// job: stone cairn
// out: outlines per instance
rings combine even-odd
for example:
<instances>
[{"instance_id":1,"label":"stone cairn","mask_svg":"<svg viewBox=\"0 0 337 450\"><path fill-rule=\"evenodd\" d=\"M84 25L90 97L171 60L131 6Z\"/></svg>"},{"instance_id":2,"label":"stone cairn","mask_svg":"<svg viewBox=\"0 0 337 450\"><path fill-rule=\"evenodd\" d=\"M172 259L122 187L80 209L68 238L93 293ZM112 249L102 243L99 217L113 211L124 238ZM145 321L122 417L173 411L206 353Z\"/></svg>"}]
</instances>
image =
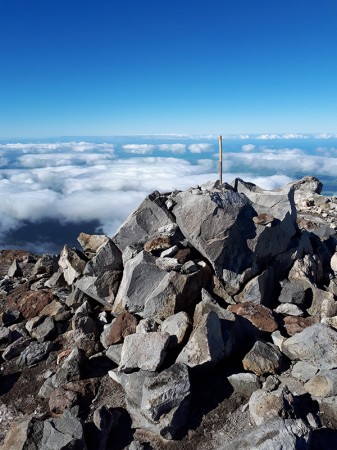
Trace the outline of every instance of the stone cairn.
<instances>
[{"instance_id":1,"label":"stone cairn","mask_svg":"<svg viewBox=\"0 0 337 450\"><path fill-rule=\"evenodd\" d=\"M114 236L80 234L78 239L83 251L65 245L59 256L46 255L38 256L22 251L2 251L0 255L0 440L3 450L124 449L293 449L336 448L337 408L337 198L321 195L322 184L315 177L306 177L277 190L268 192L238 178L231 184L209 183L188 190L150 194L121 226ZM198 447L189 439L202 420L195 424L196 415L212 415L212 385L217 386L220 376L222 396L217 403L236 398L236 411L223 416L215 426L219 433L208 434ZM223 428L233 415L245 419L226 434ZM199 396L205 404L197 406Z\"/></svg>"}]
</instances>

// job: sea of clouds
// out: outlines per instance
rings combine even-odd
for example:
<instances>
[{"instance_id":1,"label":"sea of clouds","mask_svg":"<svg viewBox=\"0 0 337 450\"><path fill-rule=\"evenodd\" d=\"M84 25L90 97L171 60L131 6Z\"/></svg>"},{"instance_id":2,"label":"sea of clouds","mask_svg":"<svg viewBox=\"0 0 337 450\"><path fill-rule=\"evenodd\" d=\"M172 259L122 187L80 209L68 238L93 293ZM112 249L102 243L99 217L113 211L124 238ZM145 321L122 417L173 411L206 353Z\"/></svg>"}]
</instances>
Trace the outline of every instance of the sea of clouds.
<instances>
[{"instance_id":1,"label":"sea of clouds","mask_svg":"<svg viewBox=\"0 0 337 450\"><path fill-rule=\"evenodd\" d=\"M218 146L216 136L198 137L169 135L171 136L147 136L100 139L74 139L45 142L28 142L0 141L0 248L17 246L41 252L59 249L51 245L57 228L53 227L53 236L46 231L42 239L34 234L34 225L53 222L60 225L59 232L63 230L62 226L76 224L84 224L95 221L97 231L111 236L125 219L149 193L155 190L165 192L197 185L218 178ZM223 139L223 180L229 182L237 176L267 189L274 189L305 175L313 175L328 180L330 190L334 191L334 178L337 171L337 135L290 135L228 136ZM29 223L29 238L25 237L25 242L15 242L15 233Z\"/></svg>"}]
</instances>

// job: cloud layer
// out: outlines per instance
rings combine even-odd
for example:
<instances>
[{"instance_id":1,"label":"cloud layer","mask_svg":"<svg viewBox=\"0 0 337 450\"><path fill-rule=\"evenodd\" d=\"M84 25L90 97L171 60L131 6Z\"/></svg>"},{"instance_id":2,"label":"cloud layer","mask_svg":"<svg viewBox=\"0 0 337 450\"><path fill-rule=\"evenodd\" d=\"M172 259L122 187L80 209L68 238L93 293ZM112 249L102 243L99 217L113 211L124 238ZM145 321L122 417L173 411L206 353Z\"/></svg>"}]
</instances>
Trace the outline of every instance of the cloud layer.
<instances>
[{"instance_id":1,"label":"cloud layer","mask_svg":"<svg viewBox=\"0 0 337 450\"><path fill-rule=\"evenodd\" d=\"M167 191L187 188L217 178L218 166L217 144L213 142L179 142L179 136L176 142L136 143L96 143L81 141L72 141L61 143L0 143L0 246L5 247L7 232L21 227L24 222L38 223L45 220L54 220L62 224L98 220L104 233L111 235L147 194L154 190ZM276 188L304 175L314 175L320 177L334 177L337 171L337 142L327 146L317 145L310 153L303 146L271 148L251 142L247 138L233 151L223 151L223 179L229 182L237 176L267 189Z\"/></svg>"}]
</instances>

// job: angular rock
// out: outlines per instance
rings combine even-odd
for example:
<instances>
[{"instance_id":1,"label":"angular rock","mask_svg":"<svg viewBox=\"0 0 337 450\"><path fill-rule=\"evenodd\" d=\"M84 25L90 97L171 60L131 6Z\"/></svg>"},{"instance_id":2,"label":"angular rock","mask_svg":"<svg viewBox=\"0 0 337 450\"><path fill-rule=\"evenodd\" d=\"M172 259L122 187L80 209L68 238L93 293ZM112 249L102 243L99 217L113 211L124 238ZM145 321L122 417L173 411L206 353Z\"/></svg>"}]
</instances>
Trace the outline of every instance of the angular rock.
<instances>
[{"instance_id":1,"label":"angular rock","mask_svg":"<svg viewBox=\"0 0 337 450\"><path fill-rule=\"evenodd\" d=\"M82 423L78 418L73 416L70 411L66 410L65 411L61 418L49 419L44 422L43 434L41 442L41 449L48 450L79 449L86 450L86 446L84 436Z\"/></svg>"},{"instance_id":2,"label":"angular rock","mask_svg":"<svg viewBox=\"0 0 337 450\"><path fill-rule=\"evenodd\" d=\"M316 318L312 317L307 317L305 318L293 316L286 316L288 317L284 317L283 322L284 320L284 326L289 336L293 336L296 334L301 332L306 328L311 326L318 321Z\"/></svg>"},{"instance_id":3,"label":"angular rock","mask_svg":"<svg viewBox=\"0 0 337 450\"><path fill-rule=\"evenodd\" d=\"M304 313L303 312L296 304L288 303L282 303L282 304L278 306L275 310L278 314L294 316L303 316Z\"/></svg>"},{"instance_id":4,"label":"angular rock","mask_svg":"<svg viewBox=\"0 0 337 450\"><path fill-rule=\"evenodd\" d=\"M183 274L175 272L169 272L162 279L158 285L150 294L146 299L144 309L141 315L144 317L153 318L158 321L163 320L181 311L189 313L193 310L194 306L200 299L200 292L202 287L207 287L211 274L210 268L206 265L200 268L198 271L190 274Z\"/></svg>"},{"instance_id":5,"label":"angular rock","mask_svg":"<svg viewBox=\"0 0 337 450\"><path fill-rule=\"evenodd\" d=\"M54 338L57 333L57 329L56 328L55 323L52 317L46 317L39 325L32 329L30 333L32 337L41 341L49 341Z\"/></svg>"},{"instance_id":6,"label":"angular rock","mask_svg":"<svg viewBox=\"0 0 337 450\"><path fill-rule=\"evenodd\" d=\"M263 375L270 373L276 373L281 367L282 359L282 355L278 348L274 345L270 343L266 343L261 341L257 341L252 348L246 355L243 360L243 365L244 369L253 372L258 376Z\"/></svg>"},{"instance_id":7,"label":"angular rock","mask_svg":"<svg viewBox=\"0 0 337 450\"><path fill-rule=\"evenodd\" d=\"M294 365L291 373L293 377L294 377L305 383L306 382L315 376L318 370L317 367L313 366L313 365L306 362L300 361L296 362Z\"/></svg>"},{"instance_id":8,"label":"angular rock","mask_svg":"<svg viewBox=\"0 0 337 450\"><path fill-rule=\"evenodd\" d=\"M279 302L284 303L292 303L300 306L304 305L310 294L312 285L309 281L297 279L297 280L284 281L282 287L278 300Z\"/></svg>"},{"instance_id":9,"label":"angular rock","mask_svg":"<svg viewBox=\"0 0 337 450\"><path fill-rule=\"evenodd\" d=\"M228 310L248 321L259 331L271 333L277 330L278 326L274 318L270 309L258 304L251 302L240 303L242 304L232 305L228 306Z\"/></svg>"},{"instance_id":10,"label":"angular rock","mask_svg":"<svg viewBox=\"0 0 337 450\"><path fill-rule=\"evenodd\" d=\"M321 323L317 323L304 329L302 332L295 335L286 340L283 344L283 351L291 360L299 360L308 362L312 364L316 367L322 370L337 368L337 333L336 331Z\"/></svg>"},{"instance_id":11,"label":"angular rock","mask_svg":"<svg viewBox=\"0 0 337 450\"><path fill-rule=\"evenodd\" d=\"M13 263L11 265L8 270L8 276L12 278L14 277L17 278L22 277L23 275L22 269L18 263L17 259L14 259Z\"/></svg>"},{"instance_id":12,"label":"angular rock","mask_svg":"<svg viewBox=\"0 0 337 450\"><path fill-rule=\"evenodd\" d=\"M78 381L81 377L81 372L84 364L85 358L83 351L79 350L78 348L74 348L71 352L65 359L62 364L52 378L52 383L55 388L61 387L70 381Z\"/></svg>"},{"instance_id":13,"label":"angular rock","mask_svg":"<svg viewBox=\"0 0 337 450\"><path fill-rule=\"evenodd\" d=\"M250 280L244 287L242 291L234 297L237 303L246 302L251 302L264 305L264 306L271 307L273 303L274 280L273 269L269 269L265 270L259 275Z\"/></svg>"},{"instance_id":14,"label":"angular rock","mask_svg":"<svg viewBox=\"0 0 337 450\"><path fill-rule=\"evenodd\" d=\"M25 337L21 337L5 348L4 353L3 351L2 358L7 361L8 361L20 355L25 349L32 341L32 339L30 338Z\"/></svg>"},{"instance_id":15,"label":"angular rock","mask_svg":"<svg viewBox=\"0 0 337 450\"><path fill-rule=\"evenodd\" d=\"M116 317L111 324L106 325L101 336L101 341L102 345L106 348L114 344L119 343L123 341L125 337L136 332L137 322L138 322L135 316L126 311L124 311Z\"/></svg>"},{"instance_id":16,"label":"angular rock","mask_svg":"<svg viewBox=\"0 0 337 450\"><path fill-rule=\"evenodd\" d=\"M50 342L40 342L32 341L22 352L18 360L18 365L25 365L30 366L35 364L41 361L46 358L53 347L53 344Z\"/></svg>"},{"instance_id":17,"label":"angular rock","mask_svg":"<svg viewBox=\"0 0 337 450\"><path fill-rule=\"evenodd\" d=\"M121 361L121 356L123 345L124 344L113 344L115 345L111 345L106 351L106 356L119 366Z\"/></svg>"},{"instance_id":18,"label":"angular rock","mask_svg":"<svg viewBox=\"0 0 337 450\"><path fill-rule=\"evenodd\" d=\"M151 294L164 278L169 276L169 274L159 269L155 263L155 258L150 254L143 251L133 258L125 263L122 281L115 301L113 307L113 311L116 313L121 313L125 308L132 313L139 313L143 311L147 297Z\"/></svg>"},{"instance_id":19,"label":"angular rock","mask_svg":"<svg viewBox=\"0 0 337 450\"><path fill-rule=\"evenodd\" d=\"M157 233L158 229L161 227L172 224L174 221L172 216L165 205L165 199L162 198L159 193L154 192L145 199L137 209L137 210L132 213L120 227L112 239L119 249L123 252L127 246L133 246L139 243L145 243Z\"/></svg>"},{"instance_id":20,"label":"angular rock","mask_svg":"<svg viewBox=\"0 0 337 450\"><path fill-rule=\"evenodd\" d=\"M116 296L122 275L122 271L106 271L97 276L84 276L76 281L76 287L81 291L87 295L105 306L111 309Z\"/></svg>"},{"instance_id":21,"label":"angular rock","mask_svg":"<svg viewBox=\"0 0 337 450\"><path fill-rule=\"evenodd\" d=\"M189 417L190 397L190 384L188 370L184 364L175 364L159 373L142 371L126 375L119 376L116 372L110 371L109 373L111 377L122 384L124 388L126 396L126 403L127 409L132 419L132 428L142 428L158 434L166 439L174 439L177 433L187 422Z\"/></svg>"},{"instance_id":22,"label":"angular rock","mask_svg":"<svg viewBox=\"0 0 337 450\"><path fill-rule=\"evenodd\" d=\"M66 286L67 284L64 278L63 272L60 270L54 273L53 274L44 284L44 287L49 288L62 288Z\"/></svg>"},{"instance_id":23,"label":"angular rock","mask_svg":"<svg viewBox=\"0 0 337 450\"><path fill-rule=\"evenodd\" d=\"M83 272L84 275L94 276L98 276L107 271L111 272L117 270L121 270L123 265L122 260L122 255L120 251L113 242L110 238L109 240L100 247L97 252L95 256L87 263Z\"/></svg>"},{"instance_id":24,"label":"angular rock","mask_svg":"<svg viewBox=\"0 0 337 450\"><path fill-rule=\"evenodd\" d=\"M294 400L292 395L286 388L270 392L261 389L254 392L252 394L249 401L249 405L250 419L253 425L259 426L271 419L278 417L285 418L289 413L293 413L293 404Z\"/></svg>"},{"instance_id":25,"label":"angular rock","mask_svg":"<svg viewBox=\"0 0 337 450\"><path fill-rule=\"evenodd\" d=\"M312 290L313 296L311 306L307 310L308 314L312 316L318 316L319 318L324 317L331 317L337 315L337 303L334 299L334 295L332 293L313 287L312 286Z\"/></svg>"},{"instance_id":26,"label":"angular rock","mask_svg":"<svg viewBox=\"0 0 337 450\"><path fill-rule=\"evenodd\" d=\"M96 253L100 247L109 241L108 237L104 235L92 235L85 233L81 232L77 239L85 253L88 253L89 255L90 256Z\"/></svg>"},{"instance_id":27,"label":"angular rock","mask_svg":"<svg viewBox=\"0 0 337 450\"><path fill-rule=\"evenodd\" d=\"M185 340L191 327L191 322L189 317L186 312L180 311L182 312L177 313L163 321L160 328L161 331L169 333L170 337L169 347L176 347L182 344Z\"/></svg>"},{"instance_id":28,"label":"angular rock","mask_svg":"<svg viewBox=\"0 0 337 450\"><path fill-rule=\"evenodd\" d=\"M301 419L286 419L276 418L270 420L267 422L256 428L245 431L229 443L218 448L218 450L236 450L240 449L259 450L296 450L309 448L309 444L311 433L310 427Z\"/></svg>"},{"instance_id":29,"label":"angular rock","mask_svg":"<svg viewBox=\"0 0 337 450\"><path fill-rule=\"evenodd\" d=\"M150 333L142 334L137 333L129 335L125 337L121 355L120 370L127 372L137 368L150 371L156 371L162 364L165 358L170 337L169 333L151 332Z\"/></svg>"},{"instance_id":30,"label":"angular rock","mask_svg":"<svg viewBox=\"0 0 337 450\"><path fill-rule=\"evenodd\" d=\"M183 363L190 367L206 368L214 365L223 359L225 354L225 349L222 335L221 326L219 318L215 312L211 311L203 316L202 317L194 329L187 343L180 353L176 361L178 363Z\"/></svg>"},{"instance_id":31,"label":"angular rock","mask_svg":"<svg viewBox=\"0 0 337 450\"><path fill-rule=\"evenodd\" d=\"M67 245L65 245L60 254L60 257L58 262L59 266L63 269L63 274L66 282L70 286L77 278L81 276L85 267L87 261L84 255L75 248L71 248Z\"/></svg>"},{"instance_id":32,"label":"angular rock","mask_svg":"<svg viewBox=\"0 0 337 450\"><path fill-rule=\"evenodd\" d=\"M329 370L321 371L308 381L304 386L307 392L311 395L317 397L329 397L337 395L337 369L333 369Z\"/></svg>"},{"instance_id":33,"label":"angular rock","mask_svg":"<svg viewBox=\"0 0 337 450\"><path fill-rule=\"evenodd\" d=\"M7 434L3 444L1 447L1 450L22 450L26 449L33 450L37 450L41 448L41 442L43 426L43 422L37 420L31 415L21 419L13 425Z\"/></svg>"},{"instance_id":34,"label":"angular rock","mask_svg":"<svg viewBox=\"0 0 337 450\"><path fill-rule=\"evenodd\" d=\"M53 255L45 254L38 259L38 260L35 264L32 270L32 274L36 276L37 275L45 274L49 276L50 276L55 272L58 270L57 257Z\"/></svg>"},{"instance_id":35,"label":"angular rock","mask_svg":"<svg viewBox=\"0 0 337 450\"><path fill-rule=\"evenodd\" d=\"M249 399L253 392L258 391L261 387L261 383L256 375L251 373L237 373L227 377L228 380L235 392L242 396Z\"/></svg>"}]
</instances>

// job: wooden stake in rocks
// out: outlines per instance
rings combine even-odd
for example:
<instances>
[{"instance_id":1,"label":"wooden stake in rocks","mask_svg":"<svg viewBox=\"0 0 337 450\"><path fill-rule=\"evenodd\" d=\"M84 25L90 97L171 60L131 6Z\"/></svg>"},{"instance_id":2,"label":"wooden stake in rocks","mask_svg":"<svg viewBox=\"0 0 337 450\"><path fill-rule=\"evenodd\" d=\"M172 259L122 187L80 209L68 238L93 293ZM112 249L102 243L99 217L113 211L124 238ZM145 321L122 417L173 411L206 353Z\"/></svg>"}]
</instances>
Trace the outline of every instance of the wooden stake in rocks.
<instances>
[{"instance_id":1,"label":"wooden stake in rocks","mask_svg":"<svg viewBox=\"0 0 337 450\"><path fill-rule=\"evenodd\" d=\"M219 138L219 176L220 184L222 184L222 152L222 135L220 135Z\"/></svg>"}]
</instances>

